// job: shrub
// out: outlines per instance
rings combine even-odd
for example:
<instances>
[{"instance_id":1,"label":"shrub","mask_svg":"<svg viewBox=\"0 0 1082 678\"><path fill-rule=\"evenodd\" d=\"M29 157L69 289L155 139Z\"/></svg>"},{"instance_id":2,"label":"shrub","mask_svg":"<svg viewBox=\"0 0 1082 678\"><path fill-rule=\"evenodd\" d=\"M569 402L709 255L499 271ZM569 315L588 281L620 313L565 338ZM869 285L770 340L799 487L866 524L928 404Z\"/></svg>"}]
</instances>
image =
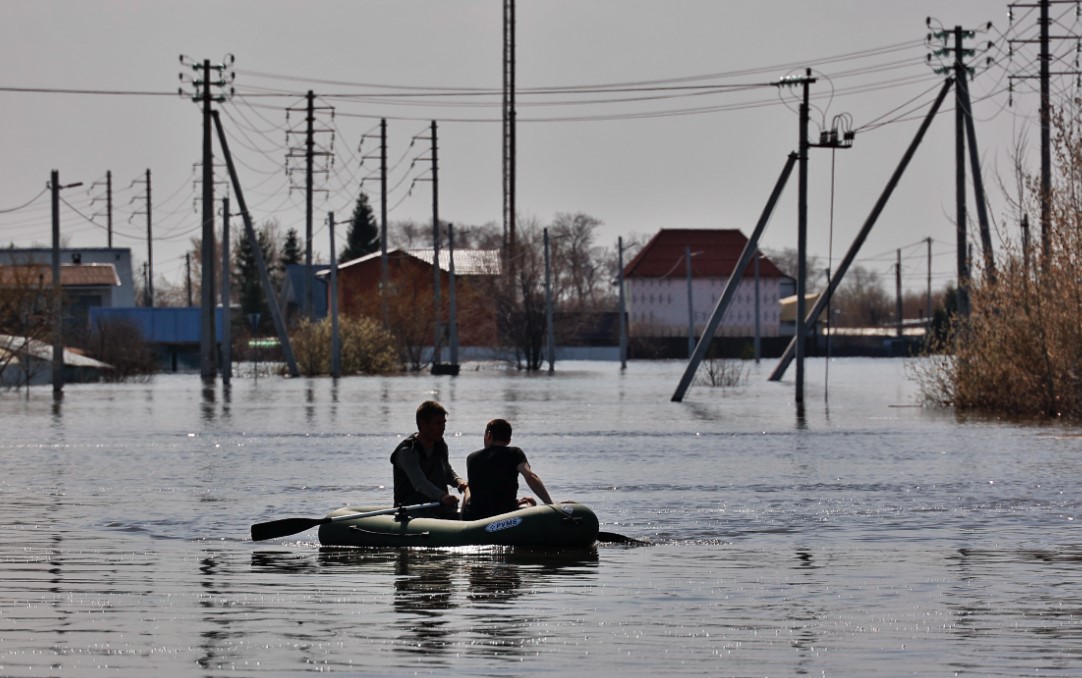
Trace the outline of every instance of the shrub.
<instances>
[{"instance_id":1,"label":"shrub","mask_svg":"<svg viewBox=\"0 0 1082 678\"><path fill-rule=\"evenodd\" d=\"M355 318L349 316L340 318L339 327L341 346L341 374L387 374L400 371L397 343L393 335L382 328L379 322L367 317ZM299 371L307 376L328 375L331 371L331 322L329 318L317 323L304 320L299 324L290 337Z\"/></svg>"}]
</instances>

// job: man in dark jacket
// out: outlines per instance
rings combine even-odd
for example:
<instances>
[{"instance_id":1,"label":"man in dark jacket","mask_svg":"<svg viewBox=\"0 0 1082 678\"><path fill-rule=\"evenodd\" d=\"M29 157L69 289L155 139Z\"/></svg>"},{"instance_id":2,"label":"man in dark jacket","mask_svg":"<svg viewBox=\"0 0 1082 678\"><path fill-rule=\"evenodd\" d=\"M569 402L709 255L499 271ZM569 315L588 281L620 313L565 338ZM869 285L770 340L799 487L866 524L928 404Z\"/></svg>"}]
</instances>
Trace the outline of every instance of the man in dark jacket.
<instances>
[{"instance_id":1,"label":"man in dark jacket","mask_svg":"<svg viewBox=\"0 0 1082 678\"><path fill-rule=\"evenodd\" d=\"M396 506L426 503L437 501L441 503L439 514L446 517L457 516L458 498L447 491L447 486L451 485L461 492L466 491L467 483L450 465L447 446L443 438L446 426L447 411L436 401L425 401L417 409L416 416L417 432L409 436L398 445L390 457L393 467L394 489L394 502Z\"/></svg>"},{"instance_id":2,"label":"man in dark jacket","mask_svg":"<svg viewBox=\"0 0 1082 678\"><path fill-rule=\"evenodd\" d=\"M470 454L467 459L467 470L470 490L468 502L463 517L468 520L477 520L512 511L527 505L536 505L536 501L529 497L517 499L518 475L522 475L528 485L545 504L553 503L541 479L531 468L523 451L519 448L510 446L512 427L505 419L494 419L487 424L484 435L484 448Z\"/></svg>"}]
</instances>

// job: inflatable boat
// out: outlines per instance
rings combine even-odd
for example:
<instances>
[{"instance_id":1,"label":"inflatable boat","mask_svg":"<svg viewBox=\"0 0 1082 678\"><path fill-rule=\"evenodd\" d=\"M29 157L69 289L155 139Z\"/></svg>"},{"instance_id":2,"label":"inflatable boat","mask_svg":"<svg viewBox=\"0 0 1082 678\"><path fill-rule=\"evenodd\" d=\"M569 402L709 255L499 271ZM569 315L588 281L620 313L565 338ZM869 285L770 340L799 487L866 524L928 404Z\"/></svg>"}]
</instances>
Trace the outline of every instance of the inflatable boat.
<instances>
[{"instance_id":1,"label":"inflatable boat","mask_svg":"<svg viewBox=\"0 0 1082 678\"><path fill-rule=\"evenodd\" d=\"M413 516L407 508L392 513L359 507L345 507L334 511L320 522L318 536L322 546L398 547L402 546L443 547L490 545L548 548L558 547L577 548L588 547L598 540L599 520L591 509L574 501L562 503L529 507L484 519L469 521Z\"/></svg>"}]
</instances>

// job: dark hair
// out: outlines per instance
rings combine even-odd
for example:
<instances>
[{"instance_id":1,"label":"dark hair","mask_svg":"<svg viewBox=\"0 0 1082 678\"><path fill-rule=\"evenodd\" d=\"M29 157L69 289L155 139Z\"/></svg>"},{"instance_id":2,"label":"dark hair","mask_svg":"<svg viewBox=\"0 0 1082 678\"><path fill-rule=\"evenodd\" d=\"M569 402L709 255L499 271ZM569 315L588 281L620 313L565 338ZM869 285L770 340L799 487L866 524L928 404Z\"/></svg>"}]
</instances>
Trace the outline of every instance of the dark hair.
<instances>
[{"instance_id":1,"label":"dark hair","mask_svg":"<svg viewBox=\"0 0 1082 678\"><path fill-rule=\"evenodd\" d=\"M491 434L494 440L502 442L510 442L512 435L512 428L510 423L503 419L493 419L486 426L486 432Z\"/></svg>"},{"instance_id":2,"label":"dark hair","mask_svg":"<svg viewBox=\"0 0 1082 678\"><path fill-rule=\"evenodd\" d=\"M439 415L447 415L446 409L436 401L429 400L421 403L416 410L416 423L419 428L423 422L427 422Z\"/></svg>"}]
</instances>

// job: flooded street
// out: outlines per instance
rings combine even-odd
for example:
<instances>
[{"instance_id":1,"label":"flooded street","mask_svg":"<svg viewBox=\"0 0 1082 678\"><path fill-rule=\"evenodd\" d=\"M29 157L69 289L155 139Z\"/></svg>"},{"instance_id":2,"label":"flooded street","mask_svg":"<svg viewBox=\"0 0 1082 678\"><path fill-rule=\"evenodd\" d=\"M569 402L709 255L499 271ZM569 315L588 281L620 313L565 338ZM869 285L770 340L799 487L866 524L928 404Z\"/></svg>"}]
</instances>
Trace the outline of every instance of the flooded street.
<instances>
[{"instance_id":1,"label":"flooded street","mask_svg":"<svg viewBox=\"0 0 1082 678\"><path fill-rule=\"evenodd\" d=\"M197 375L162 375L145 384L69 385L60 404L48 389L0 393L0 522L5 538L0 546L0 676L292 675L315 670L359 675L908 676L1082 675L1082 492L1082 437L1077 429L960 420L949 412L920 408L903 360L839 359L808 361L805 416L796 416L791 373L781 384L766 381L773 364L750 365L746 384L728 390L694 386L682 404L669 402L684 365L665 363L558 363L556 374L527 375L491 365L466 365L459 377L408 376L331 379L234 379L232 387L203 390ZM503 416L555 500L574 499L594 508L605 530L652 541L649 547L603 544L586 552L546 553L499 550L320 549L314 530L267 543L249 540L251 523L295 516L318 518L340 505L391 505L391 452L400 437L412 432L415 405L432 397L450 409L447 434L453 466L464 473L466 454L480 447L485 421Z\"/></svg>"}]
</instances>

